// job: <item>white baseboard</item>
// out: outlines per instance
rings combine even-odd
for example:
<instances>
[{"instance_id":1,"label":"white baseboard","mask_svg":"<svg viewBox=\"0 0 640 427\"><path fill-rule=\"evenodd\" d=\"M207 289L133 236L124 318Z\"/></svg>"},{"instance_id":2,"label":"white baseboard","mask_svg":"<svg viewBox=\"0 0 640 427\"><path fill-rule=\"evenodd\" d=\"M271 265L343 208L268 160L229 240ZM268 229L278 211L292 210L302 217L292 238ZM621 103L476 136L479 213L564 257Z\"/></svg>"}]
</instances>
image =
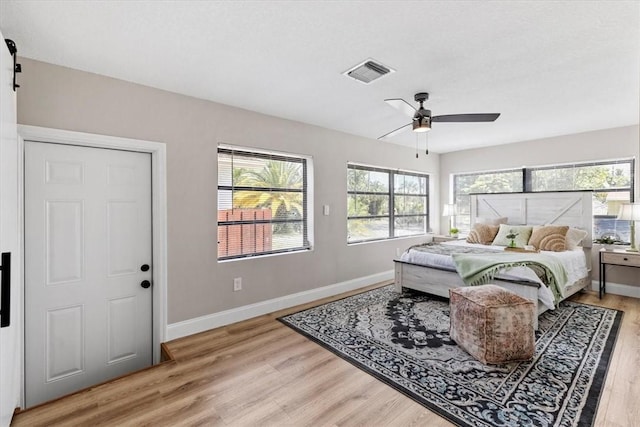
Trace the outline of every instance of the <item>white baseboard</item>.
<instances>
[{"instance_id":1,"label":"white baseboard","mask_svg":"<svg viewBox=\"0 0 640 427\"><path fill-rule=\"evenodd\" d=\"M359 278L285 296L224 311L207 315L168 325L166 337L168 341L248 319L317 300L353 290L394 278L394 269L384 272Z\"/></svg>"},{"instance_id":2,"label":"white baseboard","mask_svg":"<svg viewBox=\"0 0 640 427\"><path fill-rule=\"evenodd\" d=\"M640 298L640 286L635 286L631 285L608 282L606 284L606 293L637 298ZM592 281L592 290L597 292L599 289L599 281Z\"/></svg>"}]
</instances>

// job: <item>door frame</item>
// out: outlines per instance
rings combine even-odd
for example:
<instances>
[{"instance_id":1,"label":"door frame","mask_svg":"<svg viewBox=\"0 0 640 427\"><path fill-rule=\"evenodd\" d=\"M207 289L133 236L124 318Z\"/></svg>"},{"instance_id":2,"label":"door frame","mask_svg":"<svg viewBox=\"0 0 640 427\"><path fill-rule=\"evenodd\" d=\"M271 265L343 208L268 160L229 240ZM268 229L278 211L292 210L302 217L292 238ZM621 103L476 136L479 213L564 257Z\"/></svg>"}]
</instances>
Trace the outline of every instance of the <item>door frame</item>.
<instances>
[{"instance_id":1,"label":"door frame","mask_svg":"<svg viewBox=\"0 0 640 427\"><path fill-rule=\"evenodd\" d=\"M147 153L151 154L152 240L153 283L152 290L152 343L153 365L161 362L161 352L160 345L166 340L168 323L167 314L167 281L168 277L167 250L166 146L164 143L56 129L25 125L18 125L18 137L19 167L18 188L21 224L19 237L20 243L20 252L24 254L24 140L30 141L129 151ZM25 306L24 256L21 261L20 294L21 306ZM19 333L22 338L21 349L22 360L24 360L24 316L20 323ZM22 390L22 408L25 402L24 387L25 380L24 371L27 366L23 366L21 382Z\"/></svg>"}]
</instances>

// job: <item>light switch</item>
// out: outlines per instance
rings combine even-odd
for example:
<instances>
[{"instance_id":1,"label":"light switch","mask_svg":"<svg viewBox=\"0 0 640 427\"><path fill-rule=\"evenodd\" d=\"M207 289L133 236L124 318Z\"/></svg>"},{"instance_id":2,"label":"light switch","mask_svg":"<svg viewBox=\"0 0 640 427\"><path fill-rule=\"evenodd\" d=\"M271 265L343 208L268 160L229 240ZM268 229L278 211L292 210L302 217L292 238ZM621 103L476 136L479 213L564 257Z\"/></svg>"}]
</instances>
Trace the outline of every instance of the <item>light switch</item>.
<instances>
[{"instance_id":1,"label":"light switch","mask_svg":"<svg viewBox=\"0 0 640 427\"><path fill-rule=\"evenodd\" d=\"M328 216L330 213L330 206L328 205L323 205L323 215Z\"/></svg>"}]
</instances>

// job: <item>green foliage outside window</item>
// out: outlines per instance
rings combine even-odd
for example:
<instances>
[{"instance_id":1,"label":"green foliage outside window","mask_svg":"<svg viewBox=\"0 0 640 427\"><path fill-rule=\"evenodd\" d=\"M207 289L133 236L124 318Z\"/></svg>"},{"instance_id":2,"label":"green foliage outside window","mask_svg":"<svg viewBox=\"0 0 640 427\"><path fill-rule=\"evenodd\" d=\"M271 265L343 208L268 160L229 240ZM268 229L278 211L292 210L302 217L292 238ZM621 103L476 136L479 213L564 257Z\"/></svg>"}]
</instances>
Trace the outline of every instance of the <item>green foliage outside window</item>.
<instances>
[{"instance_id":1,"label":"green foliage outside window","mask_svg":"<svg viewBox=\"0 0 640 427\"><path fill-rule=\"evenodd\" d=\"M627 163L606 165L568 166L564 167L535 169L531 171L531 191L585 190L595 190L594 197L602 203L606 203L609 190L628 190L631 186L631 165L628 161Z\"/></svg>"},{"instance_id":2,"label":"green foliage outside window","mask_svg":"<svg viewBox=\"0 0 640 427\"><path fill-rule=\"evenodd\" d=\"M348 242L354 242L420 234L426 233L427 224L428 177L423 175L349 165L347 173Z\"/></svg>"},{"instance_id":3,"label":"green foliage outside window","mask_svg":"<svg viewBox=\"0 0 640 427\"><path fill-rule=\"evenodd\" d=\"M257 190L240 190L233 193L233 208L267 208L271 210L273 219L301 219L303 210L303 195L299 192L272 191L271 189L302 189L302 165L298 163L292 163L283 161L267 160L262 169L254 170L243 168L234 169L234 186L239 187L251 187ZM275 233L293 231L300 231L301 223L291 224L283 223L274 225L273 229Z\"/></svg>"},{"instance_id":4,"label":"green foliage outside window","mask_svg":"<svg viewBox=\"0 0 640 427\"><path fill-rule=\"evenodd\" d=\"M591 190L594 196L593 214L613 217L617 214L620 204L632 202L634 161L630 160L604 161L600 162L516 169L501 171L493 171L454 175L454 196L458 211L455 221L456 226L467 233L470 228L470 199L469 194L478 193L521 192L568 191ZM593 232L596 236L600 234Z\"/></svg>"},{"instance_id":5,"label":"green foliage outside window","mask_svg":"<svg viewBox=\"0 0 640 427\"><path fill-rule=\"evenodd\" d=\"M307 224L307 212L309 201L307 195L306 172L311 160L300 157L219 147L218 152L218 259L225 259L306 249L311 247Z\"/></svg>"},{"instance_id":6,"label":"green foliage outside window","mask_svg":"<svg viewBox=\"0 0 640 427\"><path fill-rule=\"evenodd\" d=\"M458 210L458 214L455 218L455 225L463 232L468 232L470 229L470 198L469 194L476 193L489 193L522 192L522 169L516 170L498 171L469 174L456 175L454 178L454 186L455 202Z\"/></svg>"}]
</instances>

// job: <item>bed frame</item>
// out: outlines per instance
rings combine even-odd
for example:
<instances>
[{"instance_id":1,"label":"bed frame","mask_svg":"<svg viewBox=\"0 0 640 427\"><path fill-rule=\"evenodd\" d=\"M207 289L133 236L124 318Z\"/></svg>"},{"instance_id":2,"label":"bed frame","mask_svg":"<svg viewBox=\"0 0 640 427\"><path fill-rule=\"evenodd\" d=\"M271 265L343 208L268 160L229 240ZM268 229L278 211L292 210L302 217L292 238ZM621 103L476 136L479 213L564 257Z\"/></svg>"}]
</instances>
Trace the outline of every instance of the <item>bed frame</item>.
<instances>
[{"instance_id":1,"label":"bed frame","mask_svg":"<svg viewBox=\"0 0 640 427\"><path fill-rule=\"evenodd\" d=\"M512 193L486 194L471 194L471 224L475 223L477 218L490 218L507 217L510 225L568 225L586 230L588 234L583 240L582 246L585 252L589 274L584 278L568 286L565 290L565 299L591 284L592 208L592 193L588 191L572 192ZM395 267L395 288L399 292L405 287L448 298L449 289L465 285L457 272L448 270L423 266L394 259ZM491 282L533 301L539 315L548 309L538 301L538 284L497 280Z\"/></svg>"}]
</instances>

